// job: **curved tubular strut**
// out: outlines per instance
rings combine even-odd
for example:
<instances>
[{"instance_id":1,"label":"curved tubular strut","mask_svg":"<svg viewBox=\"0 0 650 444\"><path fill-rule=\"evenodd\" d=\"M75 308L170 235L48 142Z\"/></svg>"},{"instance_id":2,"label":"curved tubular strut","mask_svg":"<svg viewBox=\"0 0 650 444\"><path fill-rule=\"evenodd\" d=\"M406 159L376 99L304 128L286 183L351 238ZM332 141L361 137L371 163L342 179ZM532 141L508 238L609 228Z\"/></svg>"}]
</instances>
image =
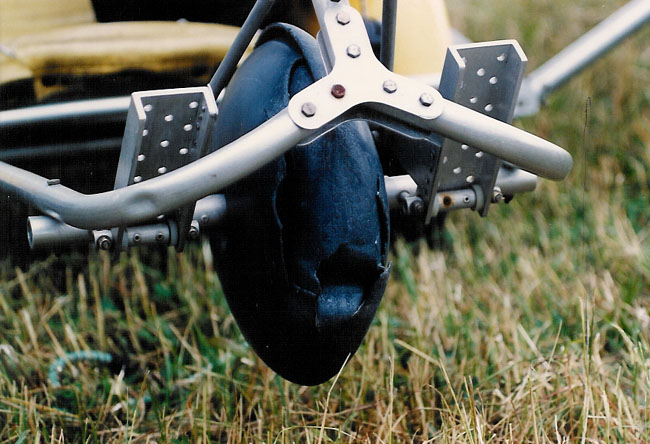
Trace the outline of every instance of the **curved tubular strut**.
<instances>
[{"instance_id":1,"label":"curved tubular strut","mask_svg":"<svg viewBox=\"0 0 650 444\"><path fill-rule=\"evenodd\" d=\"M573 161L571 155L560 147L546 140L508 124L489 117L450 101L445 101L443 111L439 117L430 122L431 129L443 135L459 142L464 143L512 163L521 168L536 175L557 181L562 180L568 175L572 168Z\"/></svg>"},{"instance_id":2,"label":"curved tubular strut","mask_svg":"<svg viewBox=\"0 0 650 444\"><path fill-rule=\"evenodd\" d=\"M150 220L160 215L214 193L256 170L279 156L310 135L311 131L302 129L294 124L284 109L264 124L219 150L197 161L162 176L116 190L91 195L83 194L35 174L0 161L0 190L24 199L46 214L75 227L85 229L97 229L128 225Z\"/></svg>"}]
</instances>

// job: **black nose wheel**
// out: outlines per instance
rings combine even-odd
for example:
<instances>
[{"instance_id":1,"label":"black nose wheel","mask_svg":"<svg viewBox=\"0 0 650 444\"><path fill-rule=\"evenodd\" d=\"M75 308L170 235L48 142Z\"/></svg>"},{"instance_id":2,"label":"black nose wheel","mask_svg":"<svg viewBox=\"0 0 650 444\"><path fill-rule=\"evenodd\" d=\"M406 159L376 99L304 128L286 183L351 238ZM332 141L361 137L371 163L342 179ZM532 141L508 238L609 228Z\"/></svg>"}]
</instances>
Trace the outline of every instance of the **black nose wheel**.
<instances>
[{"instance_id":1,"label":"black nose wheel","mask_svg":"<svg viewBox=\"0 0 650 444\"><path fill-rule=\"evenodd\" d=\"M326 381L339 371L350 354L354 354L366 333L382 298L389 272L386 260L389 237L388 207L382 170L367 123L350 121L308 144L300 146L225 191L230 201L247 200L246 211L233 218L211 238L217 269L231 310L245 337L263 360L283 377L299 384L312 385ZM222 101L213 139L217 148L243 135L286 107L292 96L325 74L315 40L306 33L288 25L273 25L263 33L255 50L235 74Z\"/></svg>"}]
</instances>

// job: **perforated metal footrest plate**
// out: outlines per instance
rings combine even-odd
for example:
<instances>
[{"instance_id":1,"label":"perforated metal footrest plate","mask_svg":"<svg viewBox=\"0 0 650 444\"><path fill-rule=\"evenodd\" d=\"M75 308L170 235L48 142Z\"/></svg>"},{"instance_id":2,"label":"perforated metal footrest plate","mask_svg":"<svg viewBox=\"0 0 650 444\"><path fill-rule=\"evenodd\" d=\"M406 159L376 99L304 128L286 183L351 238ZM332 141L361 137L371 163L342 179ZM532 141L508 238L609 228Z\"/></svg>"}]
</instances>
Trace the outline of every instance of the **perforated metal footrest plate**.
<instances>
[{"instance_id":1,"label":"perforated metal footrest plate","mask_svg":"<svg viewBox=\"0 0 650 444\"><path fill-rule=\"evenodd\" d=\"M201 158L207 151L217 114L217 107L211 90L207 86L175 89L147 91L132 94L114 187L116 189L139 183L168 173ZM179 232L176 248L182 250L190 227L194 204L179 209L169 216L175 219ZM118 245L121 245L123 228L118 234Z\"/></svg>"},{"instance_id":2,"label":"perforated metal footrest plate","mask_svg":"<svg viewBox=\"0 0 650 444\"><path fill-rule=\"evenodd\" d=\"M448 50L441 79L439 90L443 97L499 120L509 123L511 122L527 59L518 43L513 40L505 40L452 46ZM436 163L430 165L428 182L418 184L425 200L429 202L426 219L427 224L434 214L433 196L440 191L447 191L479 186L483 192L485 203L480 210L482 215L486 216L501 160L468 146L446 138L443 143Z\"/></svg>"}]
</instances>

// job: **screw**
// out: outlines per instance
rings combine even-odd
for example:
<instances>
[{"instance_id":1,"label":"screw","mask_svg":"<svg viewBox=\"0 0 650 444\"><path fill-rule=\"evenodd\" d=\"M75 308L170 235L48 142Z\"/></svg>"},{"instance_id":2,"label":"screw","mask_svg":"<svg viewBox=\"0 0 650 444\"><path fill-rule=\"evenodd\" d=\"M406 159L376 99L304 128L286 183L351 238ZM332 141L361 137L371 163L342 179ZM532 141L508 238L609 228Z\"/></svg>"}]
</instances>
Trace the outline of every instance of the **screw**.
<instances>
[{"instance_id":1,"label":"screw","mask_svg":"<svg viewBox=\"0 0 650 444\"><path fill-rule=\"evenodd\" d=\"M410 208L411 213L416 214L416 215L421 214L424 208L422 201L418 199L413 201Z\"/></svg>"},{"instance_id":2,"label":"screw","mask_svg":"<svg viewBox=\"0 0 650 444\"><path fill-rule=\"evenodd\" d=\"M158 232L155 237L155 238L157 242L161 242L165 240L165 237L163 233L162 232Z\"/></svg>"},{"instance_id":3,"label":"screw","mask_svg":"<svg viewBox=\"0 0 650 444\"><path fill-rule=\"evenodd\" d=\"M331 93L335 98L340 99L344 97L346 92L346 90L344 86L340 84L334 84L331 89Z\"/></svg>"},{"instance_id":4,"label":"screw","mask_svg":"<svg viewBox=\"0 0 650 444\"><path fill-rule=\"evenodd\" d=\"M397 91L397 85L395 81L393 80L386 80L383 84L383 90L388 93L391 94Z\"/></svg>"},{"instance_id":5,"label":"screw","mask_svg":"<svg viewBox=\"0 0 650 444\"><path fill-rule=\"evenodd\" d=\"M209 219L207 215L202 215L201 218L201 223L206 224L208 223Z\"/></svg>"},{"instance_id":6,"label":"screw","mask_svg":"<svg viewBox=\"0 0 650 444\"><path fill-rule=\"evenodd\" d=\"M337 17L337 22L342 25L346 25L350 23L350 16L346 11L342 11L337 14L336 19Z\"/></svg>"},{"instance_id":7,"label":"screw","mask_svg":"<svg viewBox=\"0 0 650 444\"><path fill-rule=\"evenodd\" d=\"M308 117L312 117L315 115L316 111L316 106L311 102L307 102L302 105L301 110L304 116Z\"/></svg>"},{"instance_id":8,"label":"screw","mask_svg":"<svg viewBox=\"0 0 650 444\"><path fill-rule=\"evenodd\" d=\"M434 101L434 100L433 96L429 93L423 93L420 97L420 102L423 106L428 107L432 105Z\"/></svg>"},{"instance_id":9,"label":"screw","mask_svg":"<svg viewBox=\"0 0 650 444\"><path fill-rule=\"evenodd\" d=\"M352 44L347 47L347 55L352 58L356 58L360 56L361 55L361 51L360 47L356 44Z\"/></svg>"},{"instance_id":10,"label":"screw","mask_svg":"<svg viewBox=\"0 0 650 444\"><path fill-rule=\"evenodd\" d=\"M102 250L108 251L112 247L112 243L111 239L107 236L103 235L98 238L97 243L98 248Z\"/></svg>"},{"instance_id":11,"label":"screw","mask_svg":"<svg viewBox=\"0 0 650 444\"><path fill-rule=\"evenodd\" d=\"M133 242L135 243L139 243L141 239L141 235L139 233L135 233L133 236Z\"/></svg>"},{"instance_id":12,"label":"screw","mask_svg":"<svg viewBox=\"0 0 650 444\"><path fill-rule=\"evenodd\" d=\"M504 200L504 196L500 188L499 187L495 187L493 190L493 194L492 201L496 203L499 203L503 201Z\"/></svg>"},{"instance_id":13,"label":"screw","mask_svg":"<svg viewBox=\"0 0 650 444\"><path fill-rule=\"evenodd\" d=\"M199 237L199 230L195 227L191 227L188 234L189 239L193 241L197 240Z\"/></svg>"}]
</instances>

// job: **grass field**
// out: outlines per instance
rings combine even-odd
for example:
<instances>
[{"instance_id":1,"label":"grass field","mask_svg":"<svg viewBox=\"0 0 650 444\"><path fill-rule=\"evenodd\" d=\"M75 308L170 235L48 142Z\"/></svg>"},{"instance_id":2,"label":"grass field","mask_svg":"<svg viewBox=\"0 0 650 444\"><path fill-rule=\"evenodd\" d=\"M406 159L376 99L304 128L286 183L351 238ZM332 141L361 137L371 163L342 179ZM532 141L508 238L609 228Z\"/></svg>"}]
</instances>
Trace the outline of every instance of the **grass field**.
<instances>
[{"instance_id":1,"label":"grass field","mask_svg":"<svg viewBox=\"0 0 650 444\"><path fill-rule=\"evenodd\" d=\"M243 340L227 307L211 264L210 249L198 247L156 266L156 259L142 260L137 250L113 264L106 255L53 257L24 269L0 265L0 443L118 442L123 443L266 442L460 442L479 443L650 442L650 27L645 29L551 96L539 115L515 123L570 150L576 165L569 179L561 183L540 182L535 193L519 197L507 206L494 206L486 220L466 211L451 215L447 225L448 247L437 252L396 242L392 278L375 321L361 347L337 379L313 388L286 383L260 361ZM534 68L623 3L615 0L463 1L449 3L453 24L474 40L518 38ZM58 388L48 376L48 365L68 352L99 349L122 359L113 368L95 363L62 362Z\"/></svg>"}]
</instances>

